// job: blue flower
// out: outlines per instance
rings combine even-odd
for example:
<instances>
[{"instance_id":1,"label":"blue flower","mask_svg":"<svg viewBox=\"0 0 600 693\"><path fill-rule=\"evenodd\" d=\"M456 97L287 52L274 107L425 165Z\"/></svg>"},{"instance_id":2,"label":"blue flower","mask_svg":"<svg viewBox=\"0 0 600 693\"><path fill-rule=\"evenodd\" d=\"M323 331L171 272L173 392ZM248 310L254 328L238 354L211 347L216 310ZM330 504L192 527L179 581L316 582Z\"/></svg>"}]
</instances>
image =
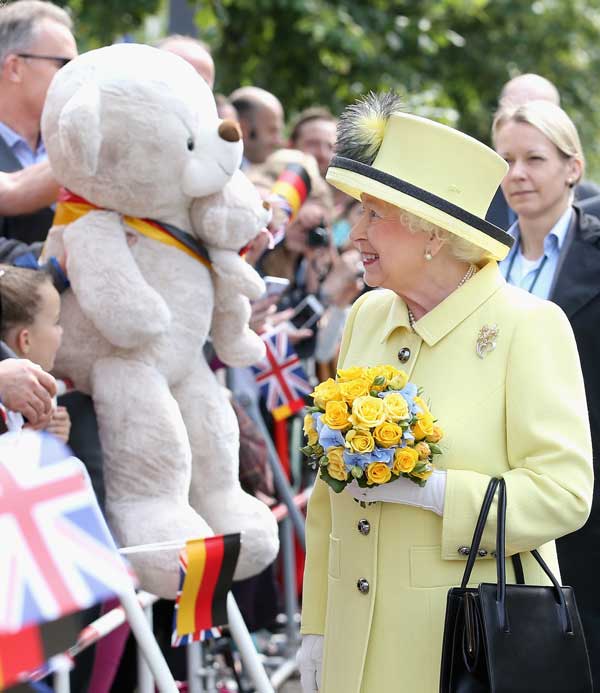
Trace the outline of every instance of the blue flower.
<instances>
[{"instance_id":1,"label":"blue flower","mask_svg":"<svg viewBox=\"0 0 600 693\"><path fill-rule=\"evenodd\" d=\"M319 442L320 444L325 450L330 447L343 447L345 442L341 431L332 429L320 421Z\"/></svg>"},{"instance_id":2,"label":"blue flower","mask_svg":"<svg viewBox=\"0 0 600 693\"><path fill-rule=\"evenodd\" d=\"M388 449L378 448L376 447L372 452L363 454L359 453L352 453L347 450L342 454L348 471L352 468L351 467L356 465L360 467L364 470L369 463L376 462L383 462L389 466L393 465L394 452L393 448Z\"/></svg>"},{"instance_id":3,"label":"blue flower","mask_svg":"<svg viewBox=\"0 0 600 693\"><path fill-rule=\"evenodd\" d=\"M324 424L321 421L323 414L322 412L317 412L312 414L313 420L317 432L319 435Z\"/></svg>"}]
</instances>

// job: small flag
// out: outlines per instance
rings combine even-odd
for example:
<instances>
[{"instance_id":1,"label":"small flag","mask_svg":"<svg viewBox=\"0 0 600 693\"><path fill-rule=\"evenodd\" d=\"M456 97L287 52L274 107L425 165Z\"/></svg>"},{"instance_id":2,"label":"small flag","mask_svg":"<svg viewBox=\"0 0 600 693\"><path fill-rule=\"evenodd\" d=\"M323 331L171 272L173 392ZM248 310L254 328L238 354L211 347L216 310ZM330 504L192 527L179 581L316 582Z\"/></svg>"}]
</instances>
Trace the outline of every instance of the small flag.
<instances>
[{"instance_id":1,"label":"small flag","mask_svg":"<svg viewBox=\"0 0 600 693\"><path fill-rule=\"evenodd\" d=\"M101 514L84 465L53 435L24 430L0 436L0 591L0 633L16 632L28 625L45 623L90 606L122 592L131 580Z\"/></svg>"},{"instance_id":2,"label":"small flag","mask_svg":"<svg viewBox=\"0 0 600 693\"><path fill-rule=\"evenodd\" d=\"M215 626L225 625L228 621L226 606L227 595L230 589L240 550L240 533L188 541L180 554L180 576L182 576L182 589L176 600L175 625L172 642L173 646L193 641L204 640L221 635ZM185 642L178 639L188 637ZM202 631L212 631L203 634Z\"/></svg>"},{"instance_id":3,"label":"small flag","mask_svg":"<svg viewBox=\"0 0 600 693\"><path fill-rule=\"evenodd\" d=\"M72 614L57 620L39 625L30 625L14 633L0 633L0 690L29 679L33 677L37 680L42 677L47 668L45 663L52 656L65 651L75 642L80 626L80 618L78 614Z\"/></svg>"},{"instance_id":4,"label":"small flag","mask_svg":"<svg viewBox=\"0 0 600 693\"><path fill-rule=\"evenodd\" d=\"M181 550L179 557L179 567L180 579L178 591L176 596L173 619L173 629L171 641L171 647L177 647L186 645L192 642L203 642L210 639L216 639L222 636L221 628L215 627L207 630L203 630L181 636L177 634L177 616L182 592L187 570L187 564L185 556L185 550Z\"/></svg>"},{"instance_id":5,"label":"small flag","mask_svg":"<svg viewBox=\"0 0 600 693\"><path fill-rule=\"evenodd\" d=\"M289 340L287 335L283 330L279 330L261 335L266 347L266 354L265 359L252 367L256 381L259 386L261 394L266 399L266 405L275 420L281 420L289 417L294 413L300 410L306 405L302 395L311 393L312 389L302 365Z\"/></svg>"}]
</instances>

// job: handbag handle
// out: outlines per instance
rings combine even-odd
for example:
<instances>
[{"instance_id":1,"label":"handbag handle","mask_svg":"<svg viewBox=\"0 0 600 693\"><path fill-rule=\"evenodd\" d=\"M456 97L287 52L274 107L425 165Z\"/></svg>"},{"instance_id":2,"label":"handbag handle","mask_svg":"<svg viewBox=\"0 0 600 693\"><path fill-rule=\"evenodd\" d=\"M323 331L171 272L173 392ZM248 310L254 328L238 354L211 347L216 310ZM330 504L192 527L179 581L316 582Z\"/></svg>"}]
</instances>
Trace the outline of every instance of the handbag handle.
<instances>
[{"instance_id":1,"label":"handbag handle","mask_svg":"<svg viewBox=\"0 0 600 693\"><path fill-rule=\"evenodd\" d=\"M461 584L462 590L467 587L478 552L482 536L492 503L497 490L499 491L496 543L497 590L497 600L500 625L505 631L509 630L506 608L506 579L505 556L506 499L507 495L505 481L502 477L498 478L492 477L488 485L474 532L470 551ZM572 623L563 592L556 578L537 550L533 549L531 553L549 579L552 583L558 607L562 627L565 633L572 633Z\"/></svg>"}]
</instances>

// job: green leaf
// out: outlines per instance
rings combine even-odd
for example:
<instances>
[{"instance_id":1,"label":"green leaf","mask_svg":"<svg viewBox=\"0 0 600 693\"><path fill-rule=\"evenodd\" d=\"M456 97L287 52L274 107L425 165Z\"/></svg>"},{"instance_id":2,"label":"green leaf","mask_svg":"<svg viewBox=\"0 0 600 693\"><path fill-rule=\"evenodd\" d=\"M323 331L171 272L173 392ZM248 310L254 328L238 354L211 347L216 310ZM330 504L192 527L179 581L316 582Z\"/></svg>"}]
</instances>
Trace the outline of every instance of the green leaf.
<instances>
[{"instance_id":1,"label":"green leaf","mask_svg":"<svg viewBox=\"0 0 600 693\"><path fill-rule=\"evenodd\" d=\"M430 449L433 454L443 454L441 448L436 444L432 443L428 443Z\"/></svg>"},{"instance_id":2,"label":"green leaf","mask_svg":"<svg viewBox=\"0 0 600 693\"><path fill-rule=\"evenodd\" d=\"M329 461L328 457L325 455L323 455L319 460L319 464L321 467L325 467L328 465Z\"/></svg>"}]
</instances>

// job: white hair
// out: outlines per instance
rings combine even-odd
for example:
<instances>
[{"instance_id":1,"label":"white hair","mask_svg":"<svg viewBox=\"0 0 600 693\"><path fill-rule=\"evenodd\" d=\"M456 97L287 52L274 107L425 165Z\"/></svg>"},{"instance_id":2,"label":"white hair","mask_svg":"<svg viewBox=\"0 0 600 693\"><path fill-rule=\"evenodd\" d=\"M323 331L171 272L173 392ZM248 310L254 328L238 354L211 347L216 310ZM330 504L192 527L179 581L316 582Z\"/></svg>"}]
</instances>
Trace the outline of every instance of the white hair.
<instances>
[{"instance_id":1,"label":"white hair","mask_svg":"<svg viewBox=\"0 0 600 693\"><path fill-rule=\"evenodd\" d=\"M448 246L452 255L457 260L475 264L481 264L492 258L492 255L487 251L443 228L403 209L397 208L399 221L412 233L424 233L431 236L434 236Z\"/></svg>"}]
</instances>

